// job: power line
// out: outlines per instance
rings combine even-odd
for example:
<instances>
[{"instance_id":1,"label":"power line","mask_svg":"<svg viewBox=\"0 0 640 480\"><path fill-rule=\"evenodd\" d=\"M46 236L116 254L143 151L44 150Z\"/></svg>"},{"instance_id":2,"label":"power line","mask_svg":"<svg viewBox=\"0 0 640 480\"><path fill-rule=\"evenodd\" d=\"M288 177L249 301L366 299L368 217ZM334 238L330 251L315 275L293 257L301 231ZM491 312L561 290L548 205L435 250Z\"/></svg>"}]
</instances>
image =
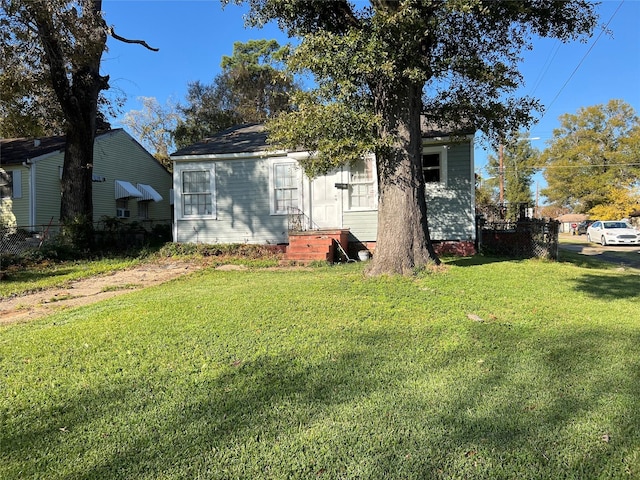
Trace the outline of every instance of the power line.
<instances>
[{"instance_id":1,"label":"power line","mask_svg":"<svg viewBox=\"0 0 640 480\"><path fill-rule=\"evenodd\" d=\"M571 80L595 46L603 34L608 28L609 25L625 1L622 0L596 39L582 58L574 70L545 110L545 113L543 113L541 118L543 118L546 113L555 102L561 93Z\"/></svg>"},{"instance_id":2,"label":"power line","mask_svg":"<svg viewBox=\"0 0 640 480\"><path fill-rule=\"evenodd\" d=\"M605 164L595 164L573 165L556 165L532 166L528 168L544 169L553 168L578 168L601 167L621 167L640 166L640 163L609 163Z\"/></svg>"},{"instance_id":3,"label":"power line","mask_svg":"<svg viewBox=\"0 0 640 480\"><path fill-rule=\"evenodd\" d=\"M640 166L640 163L607 163L605 164L594 164L572 165L559 165L555 164L545 165L527 165L520 168L533 169L541 169L539 170L554 168L578 168L601 167L625 167ZM489 170L499 170L499 167L491 167L486 165L477 169L479 171L485 170L488 174L492 172ZM517 169L518 167L513 166L509 165L505 165L501 168L504 170Z\"/></svg>"},{"instance_id":4,"label":"power line","mask_svg":"<svg viewBox=\"0 0 640 480\"><path fill-rule=\"evenodd\" d=\"M562 44L560 40L556 40L556 43L552 51L549 55L535 82L533 87L530 92L531 96L535 95L536 91L543 79L546 75L554 60L560 48L561 44Z\"/></svg>"}]
</instances>

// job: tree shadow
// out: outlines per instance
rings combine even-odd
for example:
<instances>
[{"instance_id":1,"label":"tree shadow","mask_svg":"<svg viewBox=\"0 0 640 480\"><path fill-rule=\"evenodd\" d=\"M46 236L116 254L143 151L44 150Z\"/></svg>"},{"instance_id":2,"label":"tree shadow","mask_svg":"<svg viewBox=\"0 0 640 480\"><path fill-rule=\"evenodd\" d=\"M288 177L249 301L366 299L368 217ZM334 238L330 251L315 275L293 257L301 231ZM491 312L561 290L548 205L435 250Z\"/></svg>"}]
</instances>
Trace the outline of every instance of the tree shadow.
<instances>
[{"instance_id":1,"label":"tree shadow","mask_svg":"<svg viewBox=\"0 0 640 480\"><path fill-rule=\"evenodd\" d=\"M487 256L479 254L467 257L442 257L443 262L447 264L462 267L469 267L485 265L496 263L509 262L516 262L526 260L521 258L516 258L492 256Z\"/></svg>"},{"instance_id":2,"label":"tree shadow","mask_svg":"<svg viewBox=\"0 0 640 480\"><path fill-rule=\"evenodd\" d=\"M607 300L627 299L640 298L640 291L638 287L640 283L640 276L636 274L618 275L608 275L591 273L581 276L574 280L576 290L587 294L590 296Z\"/></svg>"},{"instance_id":3,"label":"tree shadow","mask_svg":"<svg viewBox=\"0 0 640 480\"><path fill-rule=\"evenodd\" d=\"M0 437L3 457L35 462L42 476L77 479L234 477L257 478L312 477L321 471L329 478L356 476L368 478L401 478L450 477L485 478L509 475L526 464L530 470L521 474L532 478L571 477L573 471L594 477L612 468L613 445L602 443L601 435L612 434L617 452L628 452L637 447L636 413L640 407L640 367L636 358L614 368L608 362L610 352L600 329L563 335L525 332L490 323L469 325L464 334L474 338L475 348L455 347L428 328L414 331L349 328L322 337L317 346L327 350L320 360L305 362L303 350L268 354L233 362L214 375L200 369L149 376L139 371L113 382L106 378L95 388L78 387L72 394L54 397L31 409L14 413L21 430L3 428ZM568 459L574 428L588 417L596 423L578 454ZM617 416L601 418L603 406L614 397L627 403L616 408ZM622 339L628 352L637 351L640 337ZM409 345L406 356L398 357L392 345ZM77 453L73 458L58 459L55 449ZM330 345L353 345L347 350ZM76 442L70 451L67 443Z\"/></svg>"}]
</instances>

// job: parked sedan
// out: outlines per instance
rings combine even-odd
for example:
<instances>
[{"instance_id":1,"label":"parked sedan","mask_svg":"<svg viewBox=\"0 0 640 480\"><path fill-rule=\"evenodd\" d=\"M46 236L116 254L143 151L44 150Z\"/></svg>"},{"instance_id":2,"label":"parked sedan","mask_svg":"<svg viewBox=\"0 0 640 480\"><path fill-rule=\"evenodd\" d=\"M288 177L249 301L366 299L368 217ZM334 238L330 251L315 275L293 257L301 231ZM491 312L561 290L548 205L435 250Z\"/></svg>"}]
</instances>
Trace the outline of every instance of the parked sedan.
<instances>
[{"instance_id":1,"label":"parked sedan","mask_svg":"<svg viewBox=\"0 0 640 480\"><path fill-rule=\"evenodd\" d=\"M618 221L596 221L587 228L587 237L589 242L600 243L604 246L607 245L632 244L640 244L640 232L629 226L626 222Z\"/></svg>"}]
</instances>

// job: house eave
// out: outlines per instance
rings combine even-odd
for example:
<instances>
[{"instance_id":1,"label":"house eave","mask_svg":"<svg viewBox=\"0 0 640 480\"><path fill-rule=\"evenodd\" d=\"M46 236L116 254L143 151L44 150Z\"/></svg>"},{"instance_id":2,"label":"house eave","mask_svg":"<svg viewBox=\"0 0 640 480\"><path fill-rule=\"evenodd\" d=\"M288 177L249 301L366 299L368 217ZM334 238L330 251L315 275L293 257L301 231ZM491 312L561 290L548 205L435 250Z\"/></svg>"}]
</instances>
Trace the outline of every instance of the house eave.
<instances>
[{"instance_id":1,"label":"house eave","mask_svg":"<svg viewBox=\"0 0 640 480\"><path fill-rule=\"evenodd\" d=\"M283 150L271 151L273 150L263 150L261 151L238 153L216 154L180 155L182 156L170 156L172 161L181 162L208 161L239 160L274 157L283 156L287 156L287 151Z\"/></svg>"}]
</instances>

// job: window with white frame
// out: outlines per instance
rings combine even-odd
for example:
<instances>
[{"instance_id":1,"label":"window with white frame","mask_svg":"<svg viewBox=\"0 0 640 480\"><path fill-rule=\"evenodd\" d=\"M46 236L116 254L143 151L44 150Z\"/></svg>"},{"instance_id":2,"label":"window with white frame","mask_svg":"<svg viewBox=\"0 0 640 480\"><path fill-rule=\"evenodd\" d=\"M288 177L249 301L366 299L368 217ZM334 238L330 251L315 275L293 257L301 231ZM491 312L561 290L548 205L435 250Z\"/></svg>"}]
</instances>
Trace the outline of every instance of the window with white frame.
<instances>
[{"instance_id":1,"label":"window with white frame","mask_svg":"<svg viewBox=\"0 0 640 480\"><path fill-rule=\"evenodd\" d=\"M349 210L366 210L375 208L375 166L373 157L369 156L358 161L354 164L350 166L349 181Z\"/></svg>"},{"instance_id":2,"label":"window with white frame","mask_svg":"<svg viewBox=\"0 0 640 480\"><path fill-rule=\"evenodd\" d=\"M447 163L446 153L447 151L445 147L441 146L435 147L427 147L423 148L422 157L422 167L425 184L446 184L446 167Z\"/></svg>"},{"instance_id":3,"label":"window with white frame","mask_svg":"<svg viewBox=\"0 0 640 480\"><path fill-rule=\"evenodd\" d=\"M290 213L290 210L300 208L300 169L297 162L285 161L287 162L274 162L272 166L272 177L271 214L283 214Z\"/></svg>"},{"instance_id":4,"label":"window with white frame","mask_svg":"<svg viewBox=\"0 0 640 480\"><path fill-rule=\"evenodd\" d=\"M211 170L186 170L181 172L182 204L182 216L187 217L192 217L213 216L213 175Z\"/></svg>"},{"instance_id":5,"label":"window with white frame","mask_svg":"<svg viewBox=\"0 0 640 480\"><path fill-rule=\"evenodd\" d=\"M124 197L116 200L116 218L130 218L129 201L129 197Z\"/></svg>"},{"instance_id":6,"label":"window with white frame","mask_svg":"<svg viewBox=\"0 0 640 480\"><path fill-rule=\"evenodd\" d=\"M0 168L0 198L21 198L20 184L21 180L20 171L6 171Z\"/></svg>"}]
</instances>

